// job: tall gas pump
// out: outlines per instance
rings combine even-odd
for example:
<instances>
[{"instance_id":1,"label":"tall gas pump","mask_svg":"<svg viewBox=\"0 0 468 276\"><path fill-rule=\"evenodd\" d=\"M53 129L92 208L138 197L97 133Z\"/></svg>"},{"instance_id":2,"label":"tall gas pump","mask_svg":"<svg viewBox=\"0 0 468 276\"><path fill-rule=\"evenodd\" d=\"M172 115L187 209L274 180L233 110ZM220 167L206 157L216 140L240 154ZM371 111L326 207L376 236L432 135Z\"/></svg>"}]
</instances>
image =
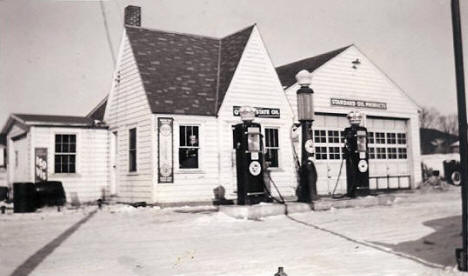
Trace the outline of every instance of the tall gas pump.
<instances>
[{"instance_id":1,"label":"tall gas pump","mask_svg":"<svg viewBox=\"0 0 468 276\"><path fill-rule=\"evenodd\" d=\"M261 136L261 125L253 122L255 115L255 109L251 107L241 107L239 111L243 123L238 124L234 126L234 145L236 153L237 183L237 189L238 205L255 204L267 200L267 192L266 194L263 173L263 146Z\"/></svg>"},{"instance_id":2,"label":"tall gas pump","mask_svg":"<svg viewBox=\"0 0 468 276\"><path fill-rule=\"evenodd\" d=\"M360 126L362 115L359 111L352 111L347 116L351 126L344 129L345 143L344 153L346 161L347 185L347 195L350 197L369 195L369 173L368 152L367 129L364 127Z\"/></svg>"}]
</instances>

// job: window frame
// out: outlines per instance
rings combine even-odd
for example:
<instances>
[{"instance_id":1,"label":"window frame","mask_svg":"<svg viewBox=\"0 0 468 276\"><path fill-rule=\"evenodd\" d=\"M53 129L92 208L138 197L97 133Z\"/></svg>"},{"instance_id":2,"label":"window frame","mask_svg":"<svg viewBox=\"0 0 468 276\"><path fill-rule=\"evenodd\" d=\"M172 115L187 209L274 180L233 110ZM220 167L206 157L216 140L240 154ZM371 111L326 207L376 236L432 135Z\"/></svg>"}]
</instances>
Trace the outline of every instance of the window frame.
<instances>
[{"instance_id":1,"label":"window frame","mask_svg":"<svg viewBox=\"0 0 468 276\"><path fill-rule=\"evenodd\" d=\"M176 124L177 130L177 150L175 156L177 156L177 166L176 168L178 172L194 172L201 171L202 167L202 151L201 153L202 145L202 138L201 140L202 134L201 136L202 130L202 125L200 124L188 122L181 122ZM197 127L198 129L198 145L196 146L182 146L180 145L181 139L181 130L180 132L181 127ZM181 168L180 157L180 149L191 149L189 148L197 149L197 168Z\"/></svg>"},{"instance_id":2,"label":"window frame","mask_svg":"<svg viewBox=\"0 0 468 276\"><path fill-rule=\"evenodd\" d=\"M130 173L134 173L138 172L138 131L136 126L128 129L128 172ZM135 134L134 141L134 148L132 148L132 131L134 131L134 136ZM134 158L134 169L133 167L132 158ZM131 154L134 152L134 155Z\"/></svg>"},{"instance_id":3,"label":"window frame","mask_svg":"<svg viewBox=\"0 0 468 276\"><path fill-rule=\"evenodd\" d=\"M62 175L69 174L77 174L79 170L78 169L78 146L79 136L77 133L63 132L56 132L53 136L53 150L54 148L53 155L53 166L54 174L58 174ZM58 135L63 136L73 136L75 137L75 141L74 143L75 147L75 151L73 152L57 152L57 136L60 136ZM57 160L57 156L74 156L74 171L69 170L66 172L61 171L57 171L57 167L56 164Z\"/></svg>"},{"instance_id":4,"label":"window frame","mask_svg":"<svg viewBox=\"0 0 468 276\"><path fill-rule=\"evenodd\" d=\"M269 168L276 169L282 168L281 167L281 157L280 152L281 154L280 133L280 128L275 126L266 126L264 127L263 128L263 133L264 139L263 143L264 149L264 157L265 159L269 149L272 150L276 150L277 152L277 166L271 166L270 164ZM267 146L267 130L276 130L277 134L277 146Z\"/></svg>"}]
</instances>

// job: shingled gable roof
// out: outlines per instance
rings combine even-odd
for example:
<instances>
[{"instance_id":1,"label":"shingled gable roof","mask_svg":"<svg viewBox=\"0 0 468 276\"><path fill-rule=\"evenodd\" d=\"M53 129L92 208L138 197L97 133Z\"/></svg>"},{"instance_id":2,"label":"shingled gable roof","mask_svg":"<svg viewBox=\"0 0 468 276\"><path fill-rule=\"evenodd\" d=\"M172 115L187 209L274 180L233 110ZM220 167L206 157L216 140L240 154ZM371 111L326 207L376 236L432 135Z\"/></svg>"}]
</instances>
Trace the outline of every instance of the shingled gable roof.
<instances>
[{"instance_id":1,"label":"shingled gable roof","mask_svg":"<svg viewBox=\"0 0 468 276\"><path fill-rule=\"evenodd\" d=\"M215 116L223 100L254 26L249 27L221 39L195 35L174 33L131 26L126 26L126 31L151 109L152 113L167 114L206 115Z\"/></svg>"},{"instance_id":2,"label":"shingled gable roof","mask_svg":"<svg viewBox=\"0 0 468 276\"><path fill-rule=\"evenodd\" d=\"M50 115L34 114L21 114L15 113L11 114L7 121L1 130L0 135L5 135L10 129L14 123L18 123L21 126L26 129L32 126L43 126L66 127L75 127L98 128L105 128L105 125L96 125L93 119L91 118L79 116Z\"/></svg>"},{"instance_id":3,"label":"shingled gable roof","mask_svg":"<svg viewBox=\"0 0 468 276\"><path fill-rule=\"evenodd\" d=\"M305 69L310 72L314 71L333 58L347 49L353 45L348 45L348 46L331 51L323 54L308 58L304 59L278 67L276 69L279 78L284 88L285 87L289 87L296 83L295 75L301 70Z\"/></svg>"}]
</instances>

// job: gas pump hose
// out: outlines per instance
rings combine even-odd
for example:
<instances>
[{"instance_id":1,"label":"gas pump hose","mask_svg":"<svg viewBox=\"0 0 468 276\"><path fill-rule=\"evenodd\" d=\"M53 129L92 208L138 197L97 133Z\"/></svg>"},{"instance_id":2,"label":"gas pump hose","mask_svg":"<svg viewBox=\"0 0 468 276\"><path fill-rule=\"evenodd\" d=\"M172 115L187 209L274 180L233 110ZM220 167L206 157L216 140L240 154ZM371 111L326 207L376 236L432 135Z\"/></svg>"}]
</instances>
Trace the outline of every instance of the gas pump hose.
<instances>
[{"instance_id":1,"label":"gas pump hose","mask_svg":"<svg viewBox=\"0 0 468 276\"><path fill-rule=\"evenodd\" d=\"M346 195L336 196L335 197L335 193L337 186L338 185L342 170L344 161L345 161L344 157L341 162L340 168L339 171L336 182L333 189L331 196L334 199L339 199L344 197Z\"/></svg>"}]
</instances>

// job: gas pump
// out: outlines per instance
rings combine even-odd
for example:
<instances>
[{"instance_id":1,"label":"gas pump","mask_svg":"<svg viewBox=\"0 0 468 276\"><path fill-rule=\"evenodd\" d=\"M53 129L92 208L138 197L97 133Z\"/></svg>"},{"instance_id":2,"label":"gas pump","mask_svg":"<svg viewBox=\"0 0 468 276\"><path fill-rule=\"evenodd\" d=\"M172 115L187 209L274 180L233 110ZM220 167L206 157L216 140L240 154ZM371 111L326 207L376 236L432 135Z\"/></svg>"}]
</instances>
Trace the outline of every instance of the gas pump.
<instances>
[{"instance_id":1,"label":"gas pump","mask_svg":"<svg viewBox=\"0 0 468 276\"><path fill-rule=\"evenodd\" d=\"M239 111L243 122L234 126L234 145L236 152L237 184L238 205L255 204L267 200L263 175L263 146L261 136L261 125L257 123L252 122L255 117L255 109L251 107L242 107Z\"/></svg>"},{"instance_id":2,"label":"gas pump","mask_svg":"<svg viewBox=\"0 0 468 276\"><path fill-rule=\"evenodd\" d=\"M344 129L345 141L345 146L344 151L346 162L347 184L347 195L351 197L360 196L364 196L369 194L369 173L368 154L367 131L365 127L360 126L362 115L359 111L352 111L347 116L351 126Z\"/></svg>"}]
</instances>

